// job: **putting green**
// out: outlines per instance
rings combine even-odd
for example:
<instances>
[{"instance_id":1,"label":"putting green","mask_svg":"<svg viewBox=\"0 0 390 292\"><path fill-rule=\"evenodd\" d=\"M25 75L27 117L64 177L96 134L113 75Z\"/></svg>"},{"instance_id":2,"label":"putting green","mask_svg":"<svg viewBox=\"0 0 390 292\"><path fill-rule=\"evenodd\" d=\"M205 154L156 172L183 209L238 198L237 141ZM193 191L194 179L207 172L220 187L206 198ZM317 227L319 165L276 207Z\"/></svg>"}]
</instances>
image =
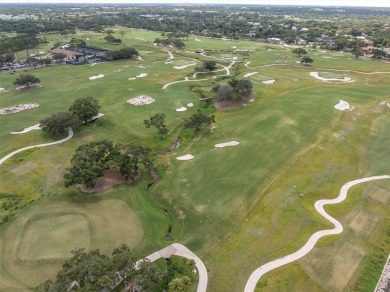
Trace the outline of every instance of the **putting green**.
<instances>
[{"instance_id":1,"label":"putting green","mask_svg":"<svg viewBox=\"0 0 390 292\"><path fill-rule=\"evenodd\" d=\"M47 218L34 220L27 226L27 230L22 240L18 254L19 258L23 260L56 259L61 258L65 258L69 256L69 251L75 248L85 248L89 250L91 245L91 228L86 217L80 214L70 214L66 215L60 215Z\"/></svg>"},{"instance_id":2,"label":"putting green","mask_svg":"<svg viewBox=\"0 0 390 292\"><path fill-rule=\"evenodd\" d=\"M18 282L20 286L13 286L14 290L24 287L32 287L49 278L54 277L65 259L71 256L70 251L75 248L98 249L107 254L111 253L113 249L123 243L127 244L133 250L141 241L144 234L141 222L138 217L124 201L116 199L98 200L93 202L81 201L77 203L63 200L53 201L47 201L30 207L22 216L18 216L4 230L0 244L1 253L0 258L0 283L6 283L10 278L19 279L14 285ZM0 284L0 291L7 290L11 287Z\"/></svg>"}]
</instances>

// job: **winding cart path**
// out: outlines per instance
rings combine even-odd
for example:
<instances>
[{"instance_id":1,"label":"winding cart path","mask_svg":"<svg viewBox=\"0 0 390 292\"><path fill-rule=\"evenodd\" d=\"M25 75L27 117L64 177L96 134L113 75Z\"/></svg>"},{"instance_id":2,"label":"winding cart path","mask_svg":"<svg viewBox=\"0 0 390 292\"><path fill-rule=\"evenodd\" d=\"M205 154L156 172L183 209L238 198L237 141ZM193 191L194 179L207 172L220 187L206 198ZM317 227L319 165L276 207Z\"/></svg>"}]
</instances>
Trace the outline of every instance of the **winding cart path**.
<instances>
[{"instance_id":1,"label":"winding cart path","mask_svg":"<svg viewBox=\"0 0 390 292\"><path fill-rule=\"evenodd\" d=\"M380 176L375 176L363 178L351 181L343 185L340 191L339 196L333 199L323 199L316 202L314 206L317 211L334 225L334 229L322 230L313 234L302 248L295 252L265 264L256 269L249 278L246 284L244 292L254 292L257 283L263 275L270 271L300 259L311 251L319 239L325 236L338 234L343 231L343 227L340 222L331 216L324 210L324 206L326 205L339 203L345 200L348 192L351 187L355 185L375 180L390 179L390 175L384 175Z\"/></svg>"}]
</instances>

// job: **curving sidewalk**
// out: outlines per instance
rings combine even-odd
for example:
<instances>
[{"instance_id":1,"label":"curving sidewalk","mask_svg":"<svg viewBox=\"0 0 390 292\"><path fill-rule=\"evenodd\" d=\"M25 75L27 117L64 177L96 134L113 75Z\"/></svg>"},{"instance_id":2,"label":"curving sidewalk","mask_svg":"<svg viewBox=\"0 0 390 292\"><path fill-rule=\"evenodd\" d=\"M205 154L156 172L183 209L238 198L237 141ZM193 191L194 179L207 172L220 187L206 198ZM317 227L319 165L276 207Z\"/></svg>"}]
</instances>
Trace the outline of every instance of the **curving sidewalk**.
<instances>
[{"instance_id":1,"label":"curving sidewalk","mask_svg":"<svg viewBox=\"0 0 390 292\"><path fill-rule=\"evenodd\" d=\"M264 274L272 270L297 260L301 258L311 251L319 239L325 236L338 234L343 231L343 227L339 221L332 217L324 210L324 206L326 205L339 203L345 200L348 192L351 187L358 184L376 180L386 179L390 179L390 175L383 175L381 176L374 176L351 181L343 185L337 198L333 199L323 199L316 202L314 206L317 211L325 218L334 224L334 228L332 229L318 231L311 236L304 246L297 251L288 255L265 264L256 269L250 276L246 284L244 292L254 292L257 283Z\"/></svg>"},{"instance_id":2,"label":"curving sidewalk","mask_svg":"<svg viewBox=\"0 0 390 292\"><path fill-rule=\"evenodd\" d=\"M161 258L168 258L173 255L180 256L194 261L198 271L199 276L199 280L197 290L197 292L206 292L208 279L207 269L201 259L193 253L193 252L183 245L178 243L173 244L168 246L140 260L135 263L136 270L142 262L147 261L153 262Z\"/></svg>"},{"instance_id":3,"label":"curving sidewalk","mask_svg":"<svg viewBox=\"0 0 390 292\"><path fill-rule=\"evenodd\" d=\"M68 136L65 138L61 140L49 143L36 145L25 147L17 150L7 155L0 159L0 165L8 159L14 155L25 150L26 150L39 147L44 147L62 143L65 142L73 137L73 131L74 130L70 129L68 131Z\"/></svg>"}]
</instances>

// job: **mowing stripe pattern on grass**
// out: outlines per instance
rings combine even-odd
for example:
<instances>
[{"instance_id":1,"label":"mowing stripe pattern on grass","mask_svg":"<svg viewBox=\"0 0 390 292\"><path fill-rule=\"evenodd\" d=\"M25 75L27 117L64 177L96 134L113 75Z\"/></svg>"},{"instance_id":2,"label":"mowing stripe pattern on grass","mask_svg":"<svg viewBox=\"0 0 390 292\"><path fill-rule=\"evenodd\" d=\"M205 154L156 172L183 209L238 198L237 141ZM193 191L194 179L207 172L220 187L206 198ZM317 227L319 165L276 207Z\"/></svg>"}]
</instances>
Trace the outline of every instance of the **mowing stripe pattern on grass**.
<instances>
[{"instance_id":1,"label":"mowing stripe pattern on grass","mask_svg":"<svg viewBox=\"0 0 390 292\"><path fill-rule=\"evenodd\" d=\"M340 203L346 199L348 191L351 187L358 184L376 180L386 179L390 179L390 175L384 175L380 176L375 176L363 178L351 181L343 185L340 191L339 196L333 199L326 199L318 200L314 205L316 210L325 218L336 226L332 229L318 231L311 236L304 246L295 252L270 262L261 266L254 271L249 278L246 284L244 292L251 292L255 291L256 285L262 276L268 272L282 266L297 260L309 253L314 247L318 240L323 237L329 235L335 235L340 233L343 231L343 227L341 223L327 213L324 209L325 205Z\"/></svg>"},{"instance_id":2,"label":"mowing stripe pattern on grass","mask_svg":"<svg viewBox=\"0 0 390 292\"><path fill-rule=\"evenodd\" d=\"M61 140L49 143L36 145L25 147L17 150L7 155L0 159L0 165L8 159L14 155L25 150L26 150L39 147L44 147L62 143L65 142L73 137L73 130L71 129L69 129L67 137Z\"/></svg>"}]
</instances>

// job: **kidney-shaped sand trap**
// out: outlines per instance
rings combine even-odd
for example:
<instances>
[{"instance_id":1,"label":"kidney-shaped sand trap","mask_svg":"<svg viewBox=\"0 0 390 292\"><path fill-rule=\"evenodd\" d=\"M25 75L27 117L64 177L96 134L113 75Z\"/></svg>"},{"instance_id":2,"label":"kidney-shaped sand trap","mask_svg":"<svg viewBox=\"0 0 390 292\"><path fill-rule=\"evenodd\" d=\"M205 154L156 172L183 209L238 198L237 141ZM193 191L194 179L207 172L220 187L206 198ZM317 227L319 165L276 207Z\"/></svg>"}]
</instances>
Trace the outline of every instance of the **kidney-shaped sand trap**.
<instances>
[{"instance_id":1,"label":"kidney-shaped sand trap","mask_svg":"<svg viewBox=\"0 0 390 292\"><path fill-rule=\"evenodd\" d=\"M348 102L341 100L340 99L339 103L334 106L335 109L343 111L348 110L350 110L350 106Z\"/></svg>"},{"instance_id":2,"label":"kidney-shaped sand trap","mask_svg":"<svg viewBox=\"0 0 390 292\"><path fill-rule=\"evenodd\" d=\"M99 75L89 77L89 80L93 80L101 78L105 77L104 76L103 74L99 74Z\"/></svg>"},{"instance_id":3,"label":"kidney-shaped sand trap","mask_svg":"<svg viewBox=\"0 0 390 292\"><path fill-rule=\"evenodd\" d=\"M215 145L216 148L221 148L231 146L235 146L240 144L239 142L235 141L228 141L230 142L226 142L218 144Z\"/></svg>"},{"instance_id":4,"label":"kidney-shaped sand trap","mask_svg":"<svg viewBox=\"0 0 390 292\"><path fill-rule=\"evenodd\" d=\"M180 156L175 159L183 161L186 160L190 160L194 158L194 156L190 154L185 154L187 155Z\"/></svg>"}]
</instances>

